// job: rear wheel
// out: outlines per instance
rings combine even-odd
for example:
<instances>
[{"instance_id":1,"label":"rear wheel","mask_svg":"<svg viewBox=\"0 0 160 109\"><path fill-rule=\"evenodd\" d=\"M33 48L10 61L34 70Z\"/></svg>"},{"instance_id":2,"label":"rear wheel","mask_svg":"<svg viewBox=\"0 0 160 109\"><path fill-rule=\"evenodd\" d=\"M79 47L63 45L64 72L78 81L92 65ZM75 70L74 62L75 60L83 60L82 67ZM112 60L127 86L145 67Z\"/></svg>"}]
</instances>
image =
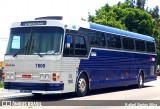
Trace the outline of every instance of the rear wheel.
<instances>
[{"instance_id":1,"label":"rear wheel","mask_svg":"<svg viewBox=\"0 0 160 109\"><path fill-rule=\"evenodd\" d=\"M32 96L39 97L43 95L40 93L31 93L34 95Z\"/></svg>"},{"instance_id":2,"label":"rear wheel","mask_svg":"<svg viewBox=\"0 0 160 109\"><path fill-rule=\"evenodd\" d=\"M85 74L81 74L78 79L77 83L76 90L77 95L81 97L86 95L88 91L89 86L88 81L88 80Z\"/></svg>"},{"instance_id":3,"label":"rear wheel","mask_svg":"<svg viewBox=\"0 0 160 109\"><path fill-rule=\"evenodd\" d=\"M144 84L144 79L142 73L141 73L138 78L138 82L137 87L139 88L143 88Z\"/></svg>"}]
</instances>

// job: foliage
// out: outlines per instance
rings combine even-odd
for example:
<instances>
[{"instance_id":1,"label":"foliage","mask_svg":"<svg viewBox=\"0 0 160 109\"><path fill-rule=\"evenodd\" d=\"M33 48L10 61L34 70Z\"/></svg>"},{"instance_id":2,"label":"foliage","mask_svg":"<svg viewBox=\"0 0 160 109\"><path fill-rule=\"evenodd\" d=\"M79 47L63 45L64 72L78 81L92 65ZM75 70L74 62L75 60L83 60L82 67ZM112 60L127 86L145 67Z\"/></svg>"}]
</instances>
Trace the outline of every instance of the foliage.
<instances>
[{"instance_id":1,"label":"foliage","mask_svg":"<svg viewBox=\"0 0 160 109\"><path fill-rule=\"evenodd\" d=\"M137 0L137 5L136 3L137 7L138 8L144 10L145 5L146 1L147 0Z\"/></svg>"},{"instance_id":2,"label":"foliage","mask_svg":"<svg viewBox=\"0 0 160 109\"><path fill-rule=\"evenodd\" d=\"M152 35L154 32L153 28L157 25L156 24L155 20L153 20L151 15L144 11L139 9L134 8L130 8L130 6L129 2L121 3L119 1L118 5L116 5L112 6L112 7L107 4L100 9L98 10L96 10L96 15L91 15L89 14L88 20L92 22L99 23L97 24L107 25L112 27L116 27L117 28L126 30L143 34L148 35Z\"/></svg>"},{"instance_id":3,"label":"foliage","mask_svg":"<svg viewBox=\"0 0 160 109\"><path fill-rule=\"evenodd\" d=\"M150 10L149 12L152 16L154 19L158 19L159 17L159 7L157 5L156 7Z\"/></svg>"},{"instance_id":4,"label":"foliage","mask_svg":"<svg viewBox=\"0 0 160 109\"><path fill-rule=\"evenodd\" d=\"M1 81L0 83L0 88L3 88L4 86L4 85Z\"/></svg>"},{"instance_id":5,"label":"foliage","mask_svg":"<svg viewBox=\"0 0 160 109\"><path fill-rule=\"evenodd\" d=\"M105 6L98 10L96 10L96 16L91 15L89 14L88 20L92 22L99 23L97 24L107 25L113 27L115 27L126 30L125 24L122 24L121 20L119 19L122 18L125 14L125 13L119 9L119 8L115 6L115 8L111 8L107 3ZM116 12L120 14L118 15L122 15L121 16L117 16Z\"/></svg>"},{"instance_id":6,"label":"foliage","mask_svg":"<svg viewBox=\"0 0 160 109\"><path fill-rule=\"evenodd\" d=\"M157 65L160 65L160 58L157 58ZM157 52L157 57L160 57L160 51Z\"/></svg>"}]
</instances>

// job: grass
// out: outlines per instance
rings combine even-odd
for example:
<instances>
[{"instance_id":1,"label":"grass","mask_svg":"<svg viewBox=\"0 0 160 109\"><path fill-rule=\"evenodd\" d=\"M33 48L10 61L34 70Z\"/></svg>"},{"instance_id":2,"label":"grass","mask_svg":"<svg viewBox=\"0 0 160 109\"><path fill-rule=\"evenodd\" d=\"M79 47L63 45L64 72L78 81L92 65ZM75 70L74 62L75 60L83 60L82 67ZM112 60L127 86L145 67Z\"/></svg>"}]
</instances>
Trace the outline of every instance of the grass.
<instances>
[{"instance_id":1,"label":"grass","mask_svg":"<svg viewBox=\"0 0 160 109\"><path fill-rule=\"evenodd\" d=\"M1 81L0 83L0 88L3 88L4 86L4 85Z\"/></svg>"}]
</instances>

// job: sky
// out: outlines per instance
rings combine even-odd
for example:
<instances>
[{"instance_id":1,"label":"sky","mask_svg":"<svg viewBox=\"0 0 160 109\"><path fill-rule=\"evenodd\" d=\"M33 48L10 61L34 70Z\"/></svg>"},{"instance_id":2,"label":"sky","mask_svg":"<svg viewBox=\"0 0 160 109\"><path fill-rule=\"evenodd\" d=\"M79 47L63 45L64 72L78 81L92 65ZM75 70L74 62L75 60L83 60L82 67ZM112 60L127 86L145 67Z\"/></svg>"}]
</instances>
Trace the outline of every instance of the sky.
<instances>
[{"instance_id":1,"label":"sky","mask_svg":"<svg viewBox=\"0 0 160 109\"><path fill-rule=\"evenodd\" d=\"M82 18L87 19L88 15L88 12L93 15L95 14L95 10L98 9L103 6L107 3L110 5L113 5L118 3L119 1L124 2L124 0L0 0L0 61L3 61L8 41L10 28L12 23L15 22L19 21L32 20L37 17L48 16L65 16L69 18L75 19L79 19L80 20ZM150 8L152 8L156 6L157 5L159 5L160 8L160 0L147 0L147 6Z\"/></svg>"}]
</instances>

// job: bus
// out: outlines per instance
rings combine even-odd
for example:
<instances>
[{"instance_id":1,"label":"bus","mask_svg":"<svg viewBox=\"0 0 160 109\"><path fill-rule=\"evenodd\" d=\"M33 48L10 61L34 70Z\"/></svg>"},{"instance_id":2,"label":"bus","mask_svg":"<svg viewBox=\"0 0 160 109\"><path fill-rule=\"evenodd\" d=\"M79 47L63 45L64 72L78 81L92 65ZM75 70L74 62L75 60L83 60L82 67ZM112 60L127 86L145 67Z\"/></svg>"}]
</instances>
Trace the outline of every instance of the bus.
<instances>
[{"instance_id":1,"label":"bus","mask_svg":"<svg viewBox=\"0 0 160 109\"><path fill-rule=\"evenodd\" d=\"M84 96L91 90L96 89L113 87L128 86L133 85L139 88L143 87L145 82L153 81L157 79L156 74L156 48L155 39L149 36L144 35L131 32L111 27L93 23L85 21L72 21L66 20L60 16L49 16L45 17L40 17L35 19L31 21L27 21L17 22L13 23L10 30L10 36L4 60L5 63L4 70L5 77L4 82L4 89L8 91L14 92L25 93L32 93L33 95L52 94L59 94L63 93L76 92L78 96Z\"/></svg>"}]
</instances>

